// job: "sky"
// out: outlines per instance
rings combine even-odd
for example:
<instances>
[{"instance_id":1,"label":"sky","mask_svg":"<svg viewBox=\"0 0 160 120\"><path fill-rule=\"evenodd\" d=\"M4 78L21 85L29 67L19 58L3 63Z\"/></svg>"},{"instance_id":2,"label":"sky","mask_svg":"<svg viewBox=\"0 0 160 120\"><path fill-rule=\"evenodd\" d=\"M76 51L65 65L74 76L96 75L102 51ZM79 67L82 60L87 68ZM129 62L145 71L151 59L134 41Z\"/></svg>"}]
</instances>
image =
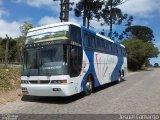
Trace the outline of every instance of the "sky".
<instances>
[{"instance_id":1,"label":"sky","mask_svg":"<svg viewBox=\"0 0 160 120\"><path fill-rule=\"evenodd\" d=\"M0 0L0 37L6 37L6 34L11 37L15 38L22 34L21 33L19 27L19 26L23 24L25 21L30 22L35 26L39 26L47 24L60 22L59 17L59 10L60 12L59 2L53 2L53 0ZM127 1L123 4L118 6L122 11L123 13L127 13L128 15L132 15L134 18L132 25L142 25L147 26L152 29L154 34L155 40L154 45L160 49L160 0L125 0ZM109 27L107 26L102 27L96 20L92 20L91 23L92 28L96 30L105 29L105 31L109 31ZM82 19L80 18L76 18L73 11L71 11L69 20L71 21L82 25ZM156 62L160 64L160 54L158 58L151 59L152 64L156 63ZM70 2L72 2L76 3L80 0L70 0ZM116 26L113 28L116 29Z\"/></svg>"}]
</instances>

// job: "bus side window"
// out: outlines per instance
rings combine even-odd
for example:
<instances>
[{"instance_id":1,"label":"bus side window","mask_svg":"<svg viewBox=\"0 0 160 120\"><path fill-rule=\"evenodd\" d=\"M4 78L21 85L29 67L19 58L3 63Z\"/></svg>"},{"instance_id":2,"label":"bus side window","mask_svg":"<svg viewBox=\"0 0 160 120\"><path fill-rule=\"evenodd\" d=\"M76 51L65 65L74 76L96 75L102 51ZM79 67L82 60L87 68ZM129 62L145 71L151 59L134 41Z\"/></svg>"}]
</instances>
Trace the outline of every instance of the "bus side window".
<instances>
[{"instance_id":1,"label":"bus side window","mask_svg":"<svg viewBox=\"0 0 160 120\"><path fill-rule=\"evenodd\" d=\"M69 37L71 37L71 41L74 41L81 44L82 43L81 34L81 29L79 27L72 25L71 24L70 31L71 36Z\"/></svg>"},{"instance_id":2,"label":"bus side window","mask_svg":"<svg viewBox=\"0 0 160 120\"><path fill-rule=\"evenodd\" d=\"M111 44L111 52L114 56L115 54L115 46L112 42Z\"/></svg>"},{"instance_id":3,"label":"bus side window","mask_svg":"<svg viewBox=\"0 0 160 120\"><path fill-rule=\"evenodd\" d=\"M105 51L105 40L103 39L101 39L101 50Z\"/></svg>"},{"instance_id":4,"label":"bus side window","mask_svg":"<svg viewBox=\"0 0 160 120\"><path fill-rule=\"evenodd\" d=\"M127 54L126 49L124 47L123 51L124 49L124 55L126 58Z\"/></svg>"},{"instance_id":5,"label":"bus side window","mask_svg":"<svg viewBox=\"0 0 160 120\"><path fill-rule=\"evenodd\" d=\"M92 47L94 50L95 46L95 37L93 36L91 36L92 43Z\"/></svg>"},{"instance_id":6,"label":"bus side window","mask_svg":"<svg viewBox=\"0 0 160 120\"><path fill-rule=\"evenodd\" d=\"M96 42L94 44L96 45L94 45L96 49L98 48L97 45L97 39L96 37L94 41Z\"/></svg>"},{"instance_id":7,"label":"bus side window","mask_svg":"<svg viewBox=\"0 0 160 120\"><path fill-rule=\"evenodd\" d=\"M110 55L112 52L111 44L110 43L108 44L109 50Z\"/></svg>"},{"instance_id":8,"label":"bus side window","mask_svg":"<svg viewBox=\"0 0 160 120\"><path fill-rule=\"evenodd\" d=\"M100 50L104 50L105 47L103 39L102 39L98 37L96 39L96 49Z\"/></svg>"},{"instance_id":9,"label":"bus side window","mask_svg":"<svg viewBox=\"0 0 160 120\"><path fill-rule=\"evenodd\" d=\"M117 46L118 50L118 55L121 56L121 49L120 45Z\"/></svg>"},{"instance_id":10,"label":"bus side window","mask_svg":"<svg viewBox=\"0 0 160 120\"><path fill-rule=\"evenodd\" d=\"M126 56L126 53L125 48L122 48L122 56Z\"/></svg>"},{"instance_id":11,"label":"bus side window","mask_svg":"<svg viewBox=\"0 0 160 120\"><path fill-rule=\"evenodd\" d=\"M123 54L123 48L121 46L121 56L125 56Z\"/></svg>"},{"instance_id":12,"label":"bus side window","mask_svg":"<svg viewBox=\"0 0 160 120\"><path fill-rule=\"evenodd\" d=\"M87 47L88 45L88 36L85 32L84 34L84 46Z\"/></svg>"},{"instance_id":13,"label":"bus side window","mask_svg":"<svg viewBox=\"0 0 160 120\"><path fill-rule=\"evenodd\" d=\"M120 46L116 45L116 54L119 55L119 47Z\"/></svg>"},{"instance_id":14,"label":"bus side window","mask_svg":"<svg viewBox=\"0 0 160 120\"><path fill-rule=\"evenodd\" d=\"M115 55L119 56L117 55L119 55L118 50L118 45L114 44L115 48Z\"/></svg>"},{"instance_id":15,"label":"bus side window","mask_svg":"<svg viewBox=\"0 0 160 120\"><path fill-rule=\"evenodd\" d=\"M105 49L108 54L109 52L109 45L107 41L105 41Z\"/></svg>"},{"instance_id":16,"label":"bus side window","mask_svg":"<svg viewBox=\"0 0 160 120\"><path fill-rule=\"evenodd\" d=\"M88 33L86 32L84 32L84 36L85 46L87 48L91 48L92 50L95 46L94 45L94 37Z\"/></svg>"}]
</instances>

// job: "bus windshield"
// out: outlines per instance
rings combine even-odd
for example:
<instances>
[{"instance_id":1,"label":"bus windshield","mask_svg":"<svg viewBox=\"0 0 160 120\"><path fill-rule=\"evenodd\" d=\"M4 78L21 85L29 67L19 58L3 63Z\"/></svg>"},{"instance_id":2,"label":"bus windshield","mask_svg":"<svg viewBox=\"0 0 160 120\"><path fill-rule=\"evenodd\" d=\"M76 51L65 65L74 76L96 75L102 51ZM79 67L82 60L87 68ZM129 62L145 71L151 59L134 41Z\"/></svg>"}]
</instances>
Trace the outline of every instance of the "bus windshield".
<instances>
[{"instance_id":1,"label":"bus windshield","mask_svg":"<svg viewBox=\"0 0 160 120\"><path fill-rule=\"evenodd\" d=\"M65 40L69 39L69 36L68 31L56 31L58 32L53 32L45 33L37 35L27 37L26 44L28 44L42 42L50 41L55 40Z\"/></svg>"},{"instance_id":2,"label":"bus windshield","mask_svg":"<svg viewBox=\"0 0 160 120\"><path fill-rule=\"evenodd\" d=\"M51 41L56 40L68 40L69 38L69 26L60 26L58 27L54 27L40 30L36 31L30 32L27 34L27 38L25 44L29 44L43 42Z\"/></svg>"},{"instance_id":3,"label":"bus windshield","mask_svg":"<svg viewBox=\"0 0 160 120\"><path fill-rule=\"evenodd\" d=\"M68 74L68 68L67 51L67 46L65 45L51 45L53 46L49 46L38 48L27 49L25 50L24 59L24 69L22 75L31 76L48 76L55 75Z\"/></svg>"}]
</instances>

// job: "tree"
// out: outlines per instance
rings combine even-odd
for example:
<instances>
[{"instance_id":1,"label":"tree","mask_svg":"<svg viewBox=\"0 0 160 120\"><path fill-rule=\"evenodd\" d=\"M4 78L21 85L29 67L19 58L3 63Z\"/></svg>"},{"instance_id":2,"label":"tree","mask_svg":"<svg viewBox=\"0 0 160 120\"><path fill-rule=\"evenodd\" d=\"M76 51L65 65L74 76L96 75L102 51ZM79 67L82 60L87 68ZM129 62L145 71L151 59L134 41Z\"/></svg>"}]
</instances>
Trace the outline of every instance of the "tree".
<instances>
[{"instance_id":1,"label":"tree","mask_svg":"<svg viewBox=\"0 0 160 120\"><path fill-rule=\"evenodd\" d=\"M1 45L1 42L0 45L0 59L2 63L4 61L5 51L4 47Z\"/></svg>"},{"instance_id":2,"label":"tree","mask_svg":"<svg viewBox=\"0 0 160 120\"><path fill-rule=\"evenodd\" d=\"M152 67L152 64L150 63L150 59L148 59L145 64L145 67Z\"/></svg>"},{"instance_id":3,"label":"tree","mask_svg":"<svg viewBox=\"0 0 160 120\"><path fill-rule=\"evenodd\" d=\"M6 39L5 40L6 42L5 45L6 43L5 48L5 64L4 68L7 68L8 66L8 56L9 46L9 42L11 38L10 39L6 33Z\"/></svg>"},{"instance_id":4,"label":"tree","mask_svg":"<svg viewBox=\"0 0 160 120\"><path fill-rule=\"evenodd\" d=\"M84 25L85 27L87 22L87 28L89 28L90 24L90 20L94 18L92 17L98 18L99 20L100 16L100 11L104 3L103 1L99 0L81 0L76 4L76 8L74 9L75 13L75 16L78 17L83 16L83 27ZM83 15L82 14L83 12Z\"/></svg>"},{"instance_id":5,"label":"tree","mask_svg":"<svg viewBox=\"0 0 160 120\"><path fill-rule=\"evenodd\" d=\"M8 45L8 50L7 50L8 52L6 61L9 62L7 61L11 62L16 63L14 62L18 63L16 62L22 62L23 58L22 60L23 56L23 47L25 39L25 37L23 36L21 36L17 38L12 39L14 38L9 38L8 44L7 47ZM2 38L4 39L0 39L0 59L2 63L5 61L6 48L7 48L6 46L7 38Z\"/></svg>"},{"instance_id":6,"label":"tree","mask_svg":"<svg viewBox=\"0 0 160 120\"><path fill-rule=\"evenodd\" d=\"M151 42L143 42L142 40L136 39L132 40L134 39L129 39L124 41L123 40L123 44L126 46L127 54L128 62L128 66L131 70L132 69L136 70L141 69L142 65L143 65L147 62L149 58L157 57L157 56L159 53L158 48L153 46L155 45Z\"/></svg>"},{"instance_id":7,"label":"tree","mask_svg":"<svg viewBox=\"0 0 160 120\"><path fill-rule=\"evenodd\" d=\"M24 24L20 26L20 30L23 36L26 36L29 29L33 28L33 27L32 23L26 22L24 22Z\"/></svg>"},{"instance_id":8,"label":"tree","mask_svg":"<svg viewBox=\"0 0 160 120\"><path fill-rule=\"evenodd\" d=\"M20 26L20 30L22 34L22 36L21 36L17 38L16 37L17 42L16 47L18 51L17 52L17 57L19 62L22 62L23 60L23 48L27 33L29 29L33 28L33 27L32 23L26 22L24 22L24 24Z\"/></svg>"},{"instance_id":9,"label":"tree","mask_svg":"<svg viewBox=\"0 0 160 120\"><path fill-rule=\"evenodd\" d=\"M128 37L135 37L139 39L144 41L145 42L154 41L154 37L152 29L146 26L136 25L135 26L131 26L127 28L126 27L125 33L127 36Z\"/></svg>"},{"instance_id":10,"label":"tree","mask_svg":"<svg viewBox=\"0 0 160 120\"><path fill-rule=\"evenodd\" d=\"M11 62L15 62L18 61L17 58L17 54L19 51L19 47L18 50L16 46L18 42L16 39L15 39L8 37L9 38L5 38L1 41L0 46L0 47L2 50L1 54L5 56L0 57L2 58L2 60L6 59L5 63L6 62L9 62L7 61ZM6 55L7 58L5 58ZM8 40L8 44L7 42ZM6 54L7 52L7 56ZM6 50L7 49L9 50Z\"/></svg>"},{"instance_id":11,"label":"tree","mask_svg":"<svg viewBox=\"0 0 160 120\"><path fill-rule=\"evenodd\" d=\"M17 56L17 61L21 63L23 60L23 48L25 40L25 37L24 36L20 36L17 38L15 38L15 41L17 41L16 47L17 53L16 58Z\"/></svg>"},{"instance_id":12,"label":"tree","mask_svg":"<svg viewBox=\"0 0 160 120\"><path fill-rule=\"evenodd\" d=\"M4 47L2 43L3 39L3 38L0 37L0 59L3 64L5 53L5 45Z\"/></svg>"},{"instance_id":13,"label":"tree","mask_svg":"<svg viewBox=\"0 0 160 120\"><path fill-rule=\"evenodd\" d=\"M124 0L108 0L105 4L105 6L103 10L102 9L101 17L102 17L104 21L105 22L101 23L101 25L105 25L106 24L110 26L110 31L108 35L112 40L113 38L112 34L113 34L112 26L113 24L116 25L122 25L122 24L126 26L130 26L133 20L133 17L131 16L126 15L128 14L123 14L121 10L122 9L117 8L117 6L123 4L124 2ZM114 35L115 37L119 37L119 35L122 40L122 35L120 36L115 30Z\"/></svg>"}]
</instances>

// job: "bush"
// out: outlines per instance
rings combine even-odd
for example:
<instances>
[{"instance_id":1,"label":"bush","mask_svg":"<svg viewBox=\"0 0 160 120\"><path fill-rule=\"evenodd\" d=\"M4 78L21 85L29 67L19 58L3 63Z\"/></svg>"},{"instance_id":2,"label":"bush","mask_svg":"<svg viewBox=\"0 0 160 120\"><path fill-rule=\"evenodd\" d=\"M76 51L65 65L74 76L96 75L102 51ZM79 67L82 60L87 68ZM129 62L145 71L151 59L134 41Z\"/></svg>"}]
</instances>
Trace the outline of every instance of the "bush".
<instances>
[{"instance_id":1,"label":"bush","mask_svg":"<svg viewBox=\"0 0 160 120\"><path fill-rule=\"evenodd\" d=\"M17 89L20 85L20 68L13 68L3 69L1 66L0 71L0 88L1 92L3 90L8 90Z\"/></svg>"},{"instance_id":2,"label":"bush","mask_svg":"<svg viewBox=\"0 0 160 120\"><path fill-rule=\"evenodd\" d=\"M148 60L150 58L156 57L159 53L158 48L154 46L155 45L151 42L143 42L142 40L136 39L127 39L129 40L125 40L123 43L126 47L127 52L128 64L128 68L134 70L138 70L142 68L143 66Z\"/></svg>"}]
</instances>

